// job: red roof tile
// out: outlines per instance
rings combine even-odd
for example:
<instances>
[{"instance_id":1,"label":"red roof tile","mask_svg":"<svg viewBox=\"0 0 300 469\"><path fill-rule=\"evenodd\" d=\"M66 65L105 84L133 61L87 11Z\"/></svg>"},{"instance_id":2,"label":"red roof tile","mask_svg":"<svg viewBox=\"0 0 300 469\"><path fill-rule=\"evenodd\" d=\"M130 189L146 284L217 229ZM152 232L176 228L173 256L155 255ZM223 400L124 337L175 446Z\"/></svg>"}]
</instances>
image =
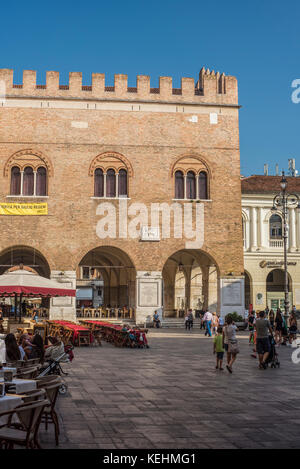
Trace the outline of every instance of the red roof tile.
<instances>
[{"instance_id":1,"label":"red roof tile","mask_svg":"<svg viewBox=\"0 0 300 469\"><path fill-rule=\"evenodd\" d=\"M241 181L242 193L247 194L251 194L259 193L257 194L266 193L276 193L280 192L281 188L280 184L281 176L272 176L256 175L251 176L243 178ZM286 177L288 183L287 186L287 192L291 193L293 192L300 193L300 177Z\"/></svg>"}]
</instances>

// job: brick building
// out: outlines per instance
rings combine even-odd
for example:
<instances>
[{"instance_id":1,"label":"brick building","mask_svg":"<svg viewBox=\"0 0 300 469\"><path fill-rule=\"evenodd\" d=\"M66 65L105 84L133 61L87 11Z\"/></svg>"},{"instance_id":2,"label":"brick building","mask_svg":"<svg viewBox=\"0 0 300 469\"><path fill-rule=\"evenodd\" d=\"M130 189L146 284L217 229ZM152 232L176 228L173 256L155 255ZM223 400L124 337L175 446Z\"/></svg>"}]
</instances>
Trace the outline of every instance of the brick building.
<instances>
[{"instance_id":1,"label":"brick building","mask_svg":"<svg viewBox=\"0 0 300 469\"><path fill-rule=\"evenodd\" d=\"M60 85L58 72L47 72L46 85L36 84L36 72L24 71L22 84L13 84L13 70L0 70L0 83L5 92L1 104L0 162L1 166L0 204L21 204L45 203L48 214L19 215L1 214L0 273L20 263L30 266L42 275L56 279L81 291L88 284L96 288L99 302L113 306L129 305L134 309L137 322L142 322L158 308L163 306L165 316L175 316L179 308L204 306L223 313L244 310L243 262L237 82L237 78L201 69L197 83L191 78L182 78L181 88L172 88L172 78L160 76L158 88L151 88L149 76L138 76L135 88L128 87L126 75L115 75L114 86L106 86L104 74L92 74L92 86L83 86L81 73L70 73L68 85ZM55 318L75 318L76 306L75 298L53 298L50 307L50 317ZM164 203L163 219L154 215L151 223L149 211ZM170 206L170 231L165 226Z\"/></svg>"}]
</instances>

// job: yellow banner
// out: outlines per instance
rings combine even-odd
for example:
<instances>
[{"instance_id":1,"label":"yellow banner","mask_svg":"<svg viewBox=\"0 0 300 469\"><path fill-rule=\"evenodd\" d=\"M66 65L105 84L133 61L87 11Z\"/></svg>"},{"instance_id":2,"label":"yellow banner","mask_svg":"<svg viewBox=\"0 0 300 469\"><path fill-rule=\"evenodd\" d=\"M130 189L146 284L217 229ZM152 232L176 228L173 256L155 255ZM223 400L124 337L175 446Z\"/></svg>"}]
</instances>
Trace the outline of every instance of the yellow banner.
<instances>
[{"instance_id":1,"label":"yellow banner","mask_svg":"<svg viewBox=\"0 0 300 469\"><path fill-rule=\"evenodd\" d=\"M36 203L38 204L30 203L0 203L0 215L48 215L48 203Z\"/></svg>"}]
</instances>

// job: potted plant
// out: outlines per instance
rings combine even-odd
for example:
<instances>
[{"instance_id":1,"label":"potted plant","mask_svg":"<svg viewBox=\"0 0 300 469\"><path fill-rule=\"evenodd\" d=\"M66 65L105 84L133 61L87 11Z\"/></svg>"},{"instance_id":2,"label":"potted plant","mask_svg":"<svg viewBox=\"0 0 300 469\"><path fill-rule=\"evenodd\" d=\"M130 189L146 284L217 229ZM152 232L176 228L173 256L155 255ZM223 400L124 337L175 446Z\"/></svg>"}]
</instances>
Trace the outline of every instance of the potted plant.
<instances>
[{"instance_id":1,"label":"potted plant","mask_svg":"<svg viewBox=\"0 0 300 469\"><path fill-rule=\"evenodd\" d=\"M231 317L233 321L238 328L239 329L245 329L247 325L247 324L242 316L237 313L238 312L234 312L226 315L226 317Z\"/></svg>"}]
</instances>

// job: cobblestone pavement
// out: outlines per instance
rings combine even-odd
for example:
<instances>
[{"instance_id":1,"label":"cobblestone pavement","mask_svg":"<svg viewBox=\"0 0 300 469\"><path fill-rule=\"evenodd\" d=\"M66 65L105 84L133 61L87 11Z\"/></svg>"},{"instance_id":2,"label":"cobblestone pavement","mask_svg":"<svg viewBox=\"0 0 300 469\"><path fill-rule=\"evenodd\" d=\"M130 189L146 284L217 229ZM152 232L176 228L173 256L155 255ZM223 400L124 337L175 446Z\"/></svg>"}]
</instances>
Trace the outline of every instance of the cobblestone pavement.
<instances>
[{"instance_id":1,"label":"cobblestone pavement","mask_svg":"<svg viewBox=\"0 0 300 469\"><path fill-rule=\"evenodd\" d=\"M240 352L232 376L226 371L215 371L215 359L212 353L212 339L206 337L198 330L189 332L182 329L172 330L162 329L148 333L150 349L120 349L104 342L103 347L76 348L73 364L63 367L71 372L66 379L70 390L66 396L60 396L58 402L61 429L60 448L148 448L300 448L300 365L292 364L291 357L293 349L286 347L279 347L281 369L259 370L255 359L250 356L252 348L248 346L247 333L239 333ZM44 448L54 448L54 430L51 424L47 432L41 427L41 443Z\"/></svg>"}]
</instances>

